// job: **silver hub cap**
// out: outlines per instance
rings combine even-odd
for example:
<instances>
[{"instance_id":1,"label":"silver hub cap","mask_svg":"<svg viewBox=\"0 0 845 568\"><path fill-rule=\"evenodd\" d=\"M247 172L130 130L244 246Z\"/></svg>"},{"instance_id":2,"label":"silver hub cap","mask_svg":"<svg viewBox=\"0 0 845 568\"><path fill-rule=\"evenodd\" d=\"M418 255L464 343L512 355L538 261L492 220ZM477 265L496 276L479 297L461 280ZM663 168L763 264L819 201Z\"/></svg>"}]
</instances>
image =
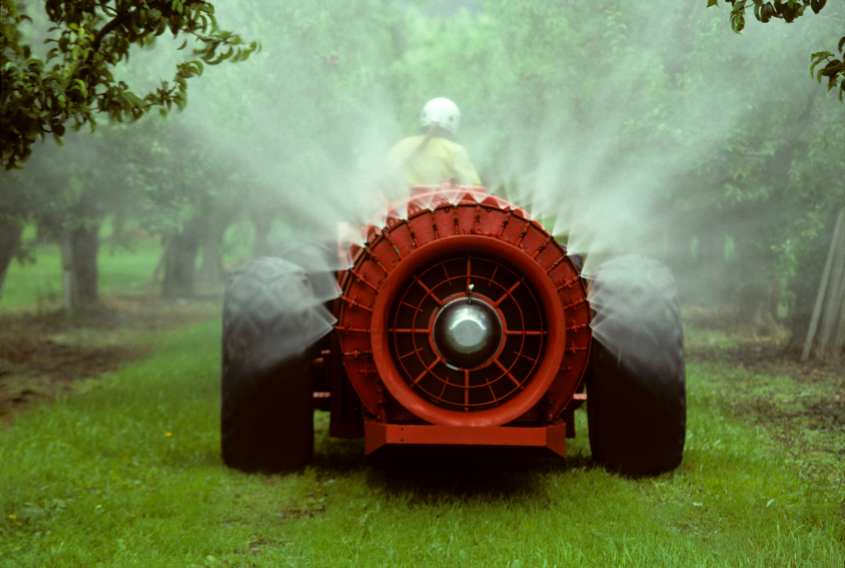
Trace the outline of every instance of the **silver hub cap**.
<instances>
[{"instance_id":1,"label":"silver hub cap","mask_svg":"<svg viewBox=\"0 0 845 568\"><path fill-rule=\"evenodd\" d=\"M436 317L434 325L434 344L449 364L457 367L469 369L477 367L489 360L497 351L502 339L502 326L496 311L486 303L476 298L471 299L467 298L453 301L442 308Z\"/></svg>"}]
</instances>

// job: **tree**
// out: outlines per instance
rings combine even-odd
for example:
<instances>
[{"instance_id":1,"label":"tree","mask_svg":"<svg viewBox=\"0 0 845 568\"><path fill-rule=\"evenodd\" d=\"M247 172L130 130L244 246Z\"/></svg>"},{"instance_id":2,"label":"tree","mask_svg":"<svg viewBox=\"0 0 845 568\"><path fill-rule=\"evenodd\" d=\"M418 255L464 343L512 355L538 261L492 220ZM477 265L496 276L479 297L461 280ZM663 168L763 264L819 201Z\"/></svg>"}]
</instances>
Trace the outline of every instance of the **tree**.
<instances>
[{"instance_id":1,"label":"tree","mask_svg":"<svg viewBox=\"0 0 845 568\"><path fill-rule=\"evenodd\" d=\"M8 170L19 167L30 156L32 143L50 133L60 143L68 125L75 130L88 123L94 131L99 113L114 121L134 121L156 107L164 117L174 104L181 110L186 104L187 79L202 73L203 62L214 65L226 60L242 61L259 48L255 42L245 45L238 35L218 29L212 4L201 0L90 0L67 2L48 0L42 3L0 0L0 79L4 88L0 92L0 163ZM50 159L55 151L46 149L41 166L21 177L6 177L0 196L0 277L19 248L23 222L33 218L62 242L66 307L71 310L84 309L97 302L96 263L99 223L108 212L102 203L125 193L125 184L116 168L114 160L74 160L66 153L55 165ZM156 38L169 30L174 38L193 36L198 46L193 53L200 59L177 63L173 81L160 81L159 87L139 95L114 73L128 63L133 46L152 47ZM36 56L35 40L43 39L50 48L44 57ZM25 21L40 28L52 25L47 32L24 34Z\"/></svg>"},{"instance_id":2,"label":"tree","mask_svg":"<svg viewBox=\"0 0 845 568\"><path fill-rule=\"evenodd\" d=\"M45 0L44 6L47 18L52 25L46 42L52 46L44 60L33 56L33 49L21 34L19 24L30 19L13 0L0 0L0 81L3 87L0 97L0 162L7 169L15 167L30 154L32 143L50 133L59 138L64 135L68 122L75 130L88 122L94 129L96 113L102 113L115 120L136 119L157 107L164 115L174 105L181 109L186 103L187 79L203 73L203 62L214 65L225 60L241 61L259 48L255 42L245 45L238 35L218 29L212 4L203 0ZM125 82L114 79L113 70L120 62L129 60L132 45L148 46L168 30L175 36L193 36L198 44L194 52L200 59L178 63L172 82L162 80L158 88L141 96L132 91Z\"/></svg>"},{"instance_id":3,"label":"tree","mask_svg":"<svg viewBox=\"0 0 845 568\"><path fill-rule=\"evenodd\" d=\"M203 142L192 149L175 143L157 163L192 189L190 204L179 221L164 232L168 249L163 260L165 293L190 294L190 280L200 251L204 262L197 277L213 282L224 232L237 218L252 226L254 255L267 254L268 241L290 233L318 239L332 239L338 220L353 220L350 203L370 197L362 170L379 168L383 153L368 154L373 132L390 129L375 123L388 121L392 93L388 93L388 72L398 50L396 41L401 35L401 14L393 4L377 0L296 0L271 4L247 0L226 7L236 12L226 16L242 31L262 40L262 54L246 64L224 70L192 87L192 107L196 112L184 117L186 136ZM373 197L368 205L380 208L380 202Z\"/></svg>"},{"instance_id":4,"label":"tree","mask_svg":"<svg viewBox=\"0 0 845 568\"><path fill-rule=\"evenodd\" d=\"M127 188L125 169L114 165L126 162L125 141L134 140L122 133L123 124L113 123L92 133L66 133L67 143L60 146L49 141L31 155L25 168L1 171L0 214L11 220L7 227L20 229L26 221L38 226L39 239L55 240L60 244L62 261L62 276L65 309L69 312L85 311L98 305L97 259L100 246L99 229L104 218L130 206L128 201L139 193ZM16 240L7 229L6 243L20 247L20 236ZM14 251L8 250L0 259L10 259ZM18 255L26 253L27 244Z\"/></svg>"},{"instance_id":5,"label":"tree","mask_svg":"<svg viewBox=\"0 0 845 568\"><path fill-rule=\"evenodd\" d=\"M602 255L636 252L661 258L677 271L685 301L721 304L745 324L772 322L778 302L791 304L789 325L800 334L798 312L804 298L789 287L805 275L806 254L822 240L829 210L842 208L845 130L841 128L842 106L815 83L795 80L806 72L805 53L840 36L843 28L830 7L816 23L806 19L778 30L748 30L756 41L743 41L717 22L718 12L705 10L705 4L666 2L656 5L609 0L600 4L582 2L491 0L484 5L496 29L480 52L508 58L495 79L473 77L473 85L485 85L484 99L455 98L474 114L483 116L500 127L482 138L490 151L480 165L484 182L502 182L510 197L556 230L569 231L571 249L587 251L588 271ZM458 61L457 69L482 67L459 59L473 52L457 44L458 49L437 61ZM418 56L453 88L468 90L464 83ZM455 42L445 24L436 39L437 50ZM426 67L408 70L408 77L425 77ZM673 33L653 34L659 24Z\"/></svg>"},{"instance_id":6,"label":"tree","mask_svg":"<svg viewBox=\"0 0 845 568\"><path fill-rule=\"evenodd\" d=\"M760 0L724 0L732 5L730 17L732 29L737 33L741 33L745 25L745 11L753 5L754 15L758 21L766 23L774 19L781 19L790 24L805 14L808 7L817 15L825 6L828 0L776 0L772 1ZM811 76L815 75L816 80L821 83L823 76L828 78L828 91L839 86L839 98L842 102L845 95L845 66L843 62L845 50L845 34L837 43L838 59L835 52L823 51L812 53L810 69ZM718 0L708 0L707 6L718 6Z\"/></svg>"}]
</instances>

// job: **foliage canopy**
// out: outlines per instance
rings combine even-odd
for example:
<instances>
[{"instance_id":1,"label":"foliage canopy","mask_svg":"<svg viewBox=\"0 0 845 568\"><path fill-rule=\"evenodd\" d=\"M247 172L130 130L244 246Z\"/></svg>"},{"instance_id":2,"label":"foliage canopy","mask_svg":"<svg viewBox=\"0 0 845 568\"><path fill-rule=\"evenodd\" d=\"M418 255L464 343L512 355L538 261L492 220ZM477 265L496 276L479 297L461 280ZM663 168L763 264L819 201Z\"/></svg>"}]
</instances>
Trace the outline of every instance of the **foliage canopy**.
<instances>
[{"instance_id":1,"label":"foliage canopy","mask_svg":"<svg viewBox=\"0 0 845 568\"><path fill-rule=\"evenodd\" d=\"M67 122L76 129L88 122L94 129L95 113L99 112L119 121L125 119L135 120L155 107L165 114L173 105L183 108L186 100L187 79L202 74L203 62L214 65L226 60L242 61L260 47L254 42L247 44L236 34L218 28L212 3L201 0L90 0L73 1L45 0L44 7L52 35L44 41L51 47L44 59L34 56L32 47L23 38L18 25L30 19L13 0L0 0L0 33L3 39L0 54L0 81L3 85L0 101L0 130L3 134L0 143L0 162L7 169L15 167L30 154L32 144L48 132L59 138L64 135ZM113 73L115 65L128 60L132 45L149 46L168 30L175 36L193 36L197 43L194 53L199 59L178 63L172 81L163 80L158 88L146 94L135 94L125 82L116 79Z\"/></svg>"},{"instance_id":2,"label":"foliage canopy","mask_svg":"<svg viewBox=\"0 0 845 568\"><path fill-rule=\"evenodd\" d=\"M745 28L745 13L748 8L753 6L754 15L759 22L767 23L773 19L781 19L788 23L794 22L797 18L804 15L808 7L817 15L825 6L828 0L774 0L774 2L762 0L724 0L732 5L730 17L732 29L738 34ZM821 84L823 76L828 79L828 91L839 86L839 98L842 102L845 95L845 82L843 78L845 74L845 66L843 54L845 47L845 34L837 43L838 57L836 53L831 51L820 51L811 54L811 61L810 72ZM708 0L708 7L718 5L718 0Z\"/></svg>"},{"instance_id":3,"label":"foliage canopy","mask_svg":"<svg viewBox=\"0 0 845 568\"><path fill-rule=\"evenodd\" d=\"M817 18L799 18L790 26L748 26L749 42L737 37L704 2L641 4L615 0L599 3L546 0L484 0L479 10L432 18L419 9L381 0L243 0L217 5L217 16L246 36L262 40L262 53L237 66L224 66L191 83L191 111L159 121L155 115L130 126L114 122L90 135L69 133L65 149L40 144L24 171L8 172L20 181L0 187L0 215L64 229L96 223L109 216L167 240L194 227L203 235L203 261L219 256L226 230L240 234L238 246L262 254L257 243L292 235L332 239L338 223L367 221L384 206L373 187L387 150L400 138L417 130L419 109L430 97L445 96L457 102L462 112L461 138L487 186L524 207L576 247L591 251L591 263L631 245L690 274L691 286L714 298L731 298L736 285L781 287L807 269L806 254L821 242L830 211L843 207L843 107L815 81L794 80L807 72L806 54L839 39L843 4L828 5ZM173 68L173 52L160 47L117 68L114 76L153 85ZM103 18L96 28L100 33L112 19Z\"/></svg>"}]
</instances>

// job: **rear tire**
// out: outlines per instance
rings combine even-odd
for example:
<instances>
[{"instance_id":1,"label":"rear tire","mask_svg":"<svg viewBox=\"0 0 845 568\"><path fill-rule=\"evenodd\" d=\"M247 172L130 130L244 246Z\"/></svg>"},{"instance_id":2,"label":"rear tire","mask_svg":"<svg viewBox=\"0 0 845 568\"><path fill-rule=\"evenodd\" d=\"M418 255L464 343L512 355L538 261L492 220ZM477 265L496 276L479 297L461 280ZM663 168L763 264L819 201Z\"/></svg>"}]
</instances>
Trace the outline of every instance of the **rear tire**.
<instances>
[{"instance_id":1,"label":"rear tire","mask_svg":"<svg viewBox=\"0 0 845 568\"><path fill-rule=\"evenodd\" d=\"M597 270L590 289L590 303L595 312L591 353L591 377L587 384L587 405L589 437L594 459L627 474L655 474L676 468L682 462L686 431L686 406L684 346L678 294L671 274L667 268L654 260L633 256L625 256L603 263Z\"/></svg>"},{"instance_id":2,"label":"rear tire","mask_svg":"<svg viewBox=\"0 0 845 568\"><path fill-rule=\"evenodd\" d=\"M312 353L309 345L305 342L315 306L311 286L301 267L280 258L264 257L236 268L229 274L224 299L222 350L221 446L223 459L227 466L244 471L278 472L302 467L313 459L313 424Z\"/></svg>"},{"instance_id":3,"label":"rear tire","mask_svg":"<svg viewBox=\"0 0 845 568\"><path fill-rule=\"evenodd\" d=\"M279 257L295 264L304 270L311 283L315 298L321 302L329 302L341 294L337 282L337 273L340 263L338 257L337 245L300 237L293 237L288 239L268 245L268 256Z\"/></svg>"}]
</instances>

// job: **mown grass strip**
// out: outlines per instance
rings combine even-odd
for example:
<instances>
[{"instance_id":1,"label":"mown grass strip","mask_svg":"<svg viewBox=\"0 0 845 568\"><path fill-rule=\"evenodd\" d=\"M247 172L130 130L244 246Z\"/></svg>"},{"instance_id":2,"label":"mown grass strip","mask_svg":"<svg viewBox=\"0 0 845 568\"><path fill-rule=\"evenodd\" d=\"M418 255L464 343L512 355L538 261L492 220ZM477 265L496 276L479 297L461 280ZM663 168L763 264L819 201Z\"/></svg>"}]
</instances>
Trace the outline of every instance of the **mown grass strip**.
<instances>
[{"instance_id":1,"label":"mown grass strip","mask_svg":"<svg viewBox=\"0 0 845 568\"><path fill-rule=\"evenodd\" d=\"M62 260L59 246L55 244L43 244L37 246L35 262L22 264L14 260L8 268L7 277L0 292L0 309L18 308L24 306L37 306L39 310L52 309L61 305L62 295ZM120 248L113 249L109 243L102 244L99 252L98 281L100 292L137 293L151 286L154 270L161 254L161 246L157 239L133 240L132 251Z\"/></svg>"},{"instance_id":2,"label":"mown grass strip","mask_svg":"<svg viewBox=\"0 0 845 568\"><path fill-rule=\"evenodd\" d=\"M224 468L219 457L219 320L170 333L155 356L107 377L91 392L32 409L2 433L0 443L0 567L81 566L571 566L693 566L841 568L845 560L845 542L840 495L828 484L803 477L764 432L724 414L714 381L733 376L716 365L689 365L690 407L687 455L678 471L652 478L631 479L605 470L590 462L584 412L577 412L579 437L570 443L568 460L456 459L397 461L363 458L361 442L327 438L327 415L317 413L318 440L316 462L302 471L280 476L246 475Z\"/></svg>"}]
</instances>

